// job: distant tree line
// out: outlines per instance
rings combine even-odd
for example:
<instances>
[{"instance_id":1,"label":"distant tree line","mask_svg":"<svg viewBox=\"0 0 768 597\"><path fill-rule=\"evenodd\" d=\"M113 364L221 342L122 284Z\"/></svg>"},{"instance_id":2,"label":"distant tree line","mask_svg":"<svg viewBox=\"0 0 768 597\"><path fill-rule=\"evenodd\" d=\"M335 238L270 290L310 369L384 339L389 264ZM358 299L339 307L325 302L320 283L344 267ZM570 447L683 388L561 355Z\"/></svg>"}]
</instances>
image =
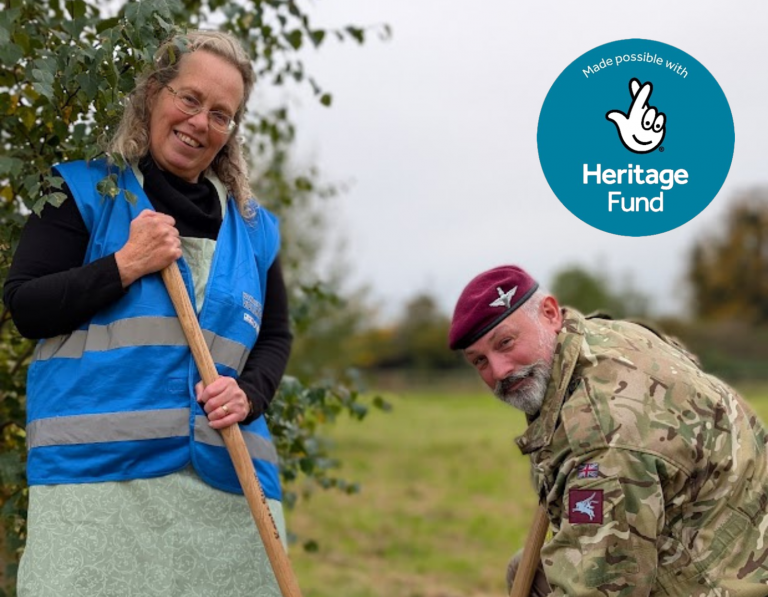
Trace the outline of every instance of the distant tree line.
<instances>
[{"instance_id":1,"label":"distant tree line","mask_svg":"<svg viewBox=\"0 0 768 597\"><path fill-rule=\"evenodd\" d=\"M580 265L568 264L555 273L548 287L562 305L571 306L585 313L601 312L616 318L638 319L656 324L664 331L680 338L698 355L707 370L735 381L768 379L768 271L768 186L741 192L731 202L721 224L699 237L686 255L684 285L689 297L687 313L682 317L654 317L651 297L637 289L629 274L618 280ZM450 319L433 296L421 291L408 301L399 317L393 324L384 326L347 326L348 335L337 354L345 364L372 371L401 370L438 372L464 367L461 356L446 349ZM372 319L369 311L364 320Z\"/></svg>"}]
</instances>

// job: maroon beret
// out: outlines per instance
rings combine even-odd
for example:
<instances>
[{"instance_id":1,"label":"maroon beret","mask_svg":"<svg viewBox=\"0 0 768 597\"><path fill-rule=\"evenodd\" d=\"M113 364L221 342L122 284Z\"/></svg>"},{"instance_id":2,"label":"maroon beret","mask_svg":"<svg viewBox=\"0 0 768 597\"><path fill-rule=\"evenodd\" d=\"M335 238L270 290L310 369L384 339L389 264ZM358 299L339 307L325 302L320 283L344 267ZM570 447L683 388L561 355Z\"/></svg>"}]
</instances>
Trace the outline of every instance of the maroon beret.
<instances>
[{"instance_id":1,"label":"maroon beret","mask_svg":"<svg viewBox=\"0 0 768 597\"><path fill-rule=\"evenodd\" d=\"M478 275L465 287L456 304L449 333L449 347L453 350L467 348L496 326L524 303L538 289L538 284L529 274L519 267L506 265L494 268Z\"/></svg>"}]
</instances>

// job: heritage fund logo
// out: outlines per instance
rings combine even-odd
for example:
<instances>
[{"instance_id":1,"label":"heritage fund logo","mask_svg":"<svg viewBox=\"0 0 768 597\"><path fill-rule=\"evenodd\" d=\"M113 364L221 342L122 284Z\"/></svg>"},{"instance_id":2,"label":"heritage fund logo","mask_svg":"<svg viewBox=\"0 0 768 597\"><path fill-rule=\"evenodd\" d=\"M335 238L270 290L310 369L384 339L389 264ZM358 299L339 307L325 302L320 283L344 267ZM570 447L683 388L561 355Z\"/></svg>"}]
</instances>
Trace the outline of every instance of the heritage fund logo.
<instances>
[{"instance_id":1,"label":"heritage fund logo","mask_svg":"<svg viewBox=\"0 0 768 597\"><path fill-rule=\"evenodd\" d=\"M537 138L540 162L549 185L562 204L582 221L603 231L625 236L646 236L665 232L681 226L699 214L716 196L727 176L732 159L735 138L732 114L724 93L710 72L694 58L675 47L652 40L632 39L613 42L598 47L578 58L561 73L547 95L540 114Z\"/></svg>"}]
</instances>

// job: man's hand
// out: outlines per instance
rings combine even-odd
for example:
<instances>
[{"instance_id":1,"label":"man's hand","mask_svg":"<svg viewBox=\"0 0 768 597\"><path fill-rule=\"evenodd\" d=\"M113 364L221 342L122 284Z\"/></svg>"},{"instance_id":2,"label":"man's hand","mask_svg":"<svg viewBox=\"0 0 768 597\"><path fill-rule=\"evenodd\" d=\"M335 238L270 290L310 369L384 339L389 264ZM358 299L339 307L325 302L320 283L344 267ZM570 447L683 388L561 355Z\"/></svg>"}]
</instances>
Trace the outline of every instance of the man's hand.
<instances>
[{"instance_id":1,"label":"man's hand","mask_svg":"<svg viewBox=\"0 0 768 597\"><path fill-rule=\"evenodd\" d=\"M661 145L666 132L665 126L666 122L664 113L657 112L656 107L648 107L648 101L653 89L652 82L647 82L641 86L639 80L633 78L630 82L630 93L633 99L627 115L617 110L609 111L605 117L616 125L621 140L627 149L636 153L649 153Z\"/></svg>"},{"instance_id":2,"label":"man's hand","mask_svg":"<svg viewBox=\"0 0 768 597\"><path fill-rule=\"evenodd\" d=\"M541 562L539 561L530 591L530 597L547 597L551 594L552 590L546 578ZM513 583L522 559L522 550L520 550L509 560L507 571L507 594L511 593Z\"/></svg>"}]
</instances>

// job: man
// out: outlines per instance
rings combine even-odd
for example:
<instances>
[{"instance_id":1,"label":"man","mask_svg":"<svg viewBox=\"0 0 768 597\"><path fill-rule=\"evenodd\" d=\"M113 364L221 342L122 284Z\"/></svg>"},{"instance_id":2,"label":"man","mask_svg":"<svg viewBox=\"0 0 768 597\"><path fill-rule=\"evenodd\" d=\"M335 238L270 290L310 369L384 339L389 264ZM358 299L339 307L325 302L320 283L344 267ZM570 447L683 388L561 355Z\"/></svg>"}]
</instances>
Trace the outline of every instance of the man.
<instances>
[{"instance_id":1,"label":"man","mask_svg":"<svg viewBox=\"0 0 768 597\"><path fill-rule=\"evenodd\" d=\"M555 595L617 597L651 594L761 597L768 595L768 433L747 404L727 385L702 371L693 357L674 341L638 324L584 316L572 309L561 309L555 298L540 291L536 282L521 268L504 265L481 274L471 281L457 301L449 335L450 348L460 349L497 397L525 412L530 426L516 441L522 452L530 456L535 489L548 511L553 536L541 550L544 577L536 580L539 593Z\"/></svg>"}]
</instances>

